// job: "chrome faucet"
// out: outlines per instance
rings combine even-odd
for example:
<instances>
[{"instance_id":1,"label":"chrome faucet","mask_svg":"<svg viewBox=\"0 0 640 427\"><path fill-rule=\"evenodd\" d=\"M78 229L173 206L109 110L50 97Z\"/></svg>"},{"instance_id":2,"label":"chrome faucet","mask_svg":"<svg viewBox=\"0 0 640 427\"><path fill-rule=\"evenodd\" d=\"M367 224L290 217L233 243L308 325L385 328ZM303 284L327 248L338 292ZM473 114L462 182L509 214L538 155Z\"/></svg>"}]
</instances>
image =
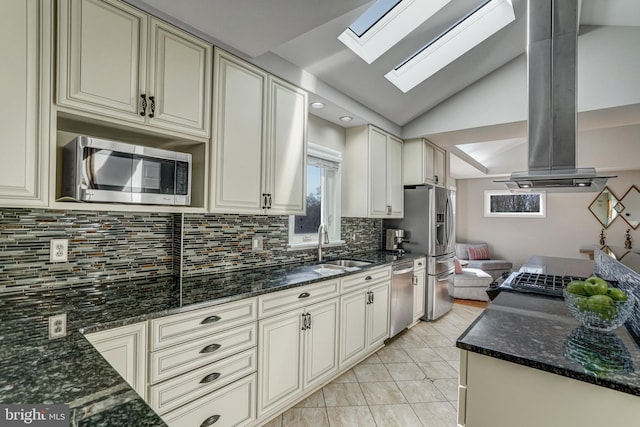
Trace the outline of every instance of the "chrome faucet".
<instances>
[{"instance_id":1,"label":"chrome faucet","mask_svg":"<svg viewBox=\"0 0 640 427\"><path fill-rule=\"evenodd\" d=\"M325 224L321 223L318 228L318 262L322 262L322 247L323 243L328 244L329 242L329 238L327 228Z\"/></svg>"}]
</instances>

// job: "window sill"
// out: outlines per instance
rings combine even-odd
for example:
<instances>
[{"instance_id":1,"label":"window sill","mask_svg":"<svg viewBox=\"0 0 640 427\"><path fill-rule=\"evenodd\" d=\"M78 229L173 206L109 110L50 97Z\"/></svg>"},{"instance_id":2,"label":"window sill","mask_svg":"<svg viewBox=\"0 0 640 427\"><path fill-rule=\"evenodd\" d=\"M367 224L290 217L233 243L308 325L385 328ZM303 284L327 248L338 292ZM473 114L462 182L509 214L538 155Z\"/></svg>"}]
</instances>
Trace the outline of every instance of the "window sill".
<instances>
[{"instance_id":1,"label":"window sill","mask_svg":"<svg viewBox=\"0 0 640 427\"><path fill-rule=\"evenodd\" d=\"M302 243L289 244L286 249L289 251L305 250L312 249L318 249L318 242L304 242ZM323 248L332 247L336 247L344 245L346 242L342 240L337 241L333 241L327 244L322 245Z\"/></svg>"}]
</instances>

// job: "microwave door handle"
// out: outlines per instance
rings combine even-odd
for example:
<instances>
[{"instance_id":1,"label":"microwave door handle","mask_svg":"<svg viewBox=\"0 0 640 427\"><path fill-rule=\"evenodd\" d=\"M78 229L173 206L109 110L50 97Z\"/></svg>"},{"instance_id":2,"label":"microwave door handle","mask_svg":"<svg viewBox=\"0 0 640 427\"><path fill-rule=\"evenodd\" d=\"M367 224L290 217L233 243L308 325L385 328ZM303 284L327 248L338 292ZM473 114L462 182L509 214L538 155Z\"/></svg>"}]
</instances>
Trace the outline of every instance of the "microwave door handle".
<instances>
[{"instance_id":1,"label":"microwave door handle","mask_svg":"<svg viewBox=\"0 0 640 427\"><path fill-rule=\"evenodd\" d=\"M89 149L90 153L86 156L86 160L84 163L84 168L82 168L84 180L86 181L87 189L96 189L95 177L94 170L94 160L95 150Z\"/></svg>"}]
</instances>

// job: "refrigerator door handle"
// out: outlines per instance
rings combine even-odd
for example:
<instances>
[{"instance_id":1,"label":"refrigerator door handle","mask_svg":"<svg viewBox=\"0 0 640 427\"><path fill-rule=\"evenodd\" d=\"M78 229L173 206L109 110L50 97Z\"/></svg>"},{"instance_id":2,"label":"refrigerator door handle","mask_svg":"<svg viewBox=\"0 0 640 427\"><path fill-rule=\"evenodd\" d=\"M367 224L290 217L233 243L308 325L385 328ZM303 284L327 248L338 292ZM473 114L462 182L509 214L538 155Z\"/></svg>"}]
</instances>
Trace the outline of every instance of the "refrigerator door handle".
<instances>
[{"instance_id":1,"label":"refrigerator door handle","mask_svg":"<svg viewBox=\"0 0 640 427\"><path fill-rule=\"evenodd\" d=\"M438 275L436 278L438 281L442 281L447 279L455 274L454 271L450 271L452 270L445 272Z\"/></svg>"},{"instance_id":2,"label":"refrigerator door handle","mask_svg":"<svg viewBox=\"0 0 640 427\"><path fill-rule=\"evenodd\" d=\"M455 256L456 255L450 255L446 257L437 257L436 259L436 263L445 264L443 263L448 263L454 260Z\"/></svg>"}]
</instances>

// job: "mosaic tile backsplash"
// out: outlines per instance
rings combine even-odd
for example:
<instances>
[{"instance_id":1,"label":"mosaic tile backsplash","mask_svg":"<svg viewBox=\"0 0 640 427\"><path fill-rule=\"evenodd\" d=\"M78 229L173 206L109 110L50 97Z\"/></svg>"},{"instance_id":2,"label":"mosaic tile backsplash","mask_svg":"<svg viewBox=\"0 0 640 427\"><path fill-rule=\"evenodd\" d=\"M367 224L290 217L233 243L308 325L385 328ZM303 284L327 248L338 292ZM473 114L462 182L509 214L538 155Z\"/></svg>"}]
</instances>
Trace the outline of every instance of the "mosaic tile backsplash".
<instances>
[{"instance_id":1,"label":"mosaic tile backsplash","mask_svg":"<svg viewBox=\"0 0 640 427\"><path fill-rule=\"evenodd\" d=\"M288 231L288 216L269 216L74 211L64 211L37 209L0 209L0 292L17 291L38 287L69 287L98 281L171 276L191 277L231 270L271 266L284 263L311 261L318 255L315 249L287 251ZM362 218L343 218L341 226L344 245L325 248L326 257L337 257L381 248L382 221ZM69 262L49 263L49 241L56 238L69 240ZM263 251L251 252L251 241L254 234L264 237Z\"/></svg>"},{"instance_id":2,"label":"mosaic tile backsplash","mask_svg":"<svg viewBox=\"0 0 640 427\"><path fill-rule=\"evenodd\" d=\"M626 292L635 296L636 300L640 303L640 273L619 262L596 248L594 259L594 271L598 276L608 280L614 280L618 282L618 287ZM635 310L625 324L626 328L633 337L637 344L640 345L640 306L636 305Z\"/></svg>"}]
</instances>

